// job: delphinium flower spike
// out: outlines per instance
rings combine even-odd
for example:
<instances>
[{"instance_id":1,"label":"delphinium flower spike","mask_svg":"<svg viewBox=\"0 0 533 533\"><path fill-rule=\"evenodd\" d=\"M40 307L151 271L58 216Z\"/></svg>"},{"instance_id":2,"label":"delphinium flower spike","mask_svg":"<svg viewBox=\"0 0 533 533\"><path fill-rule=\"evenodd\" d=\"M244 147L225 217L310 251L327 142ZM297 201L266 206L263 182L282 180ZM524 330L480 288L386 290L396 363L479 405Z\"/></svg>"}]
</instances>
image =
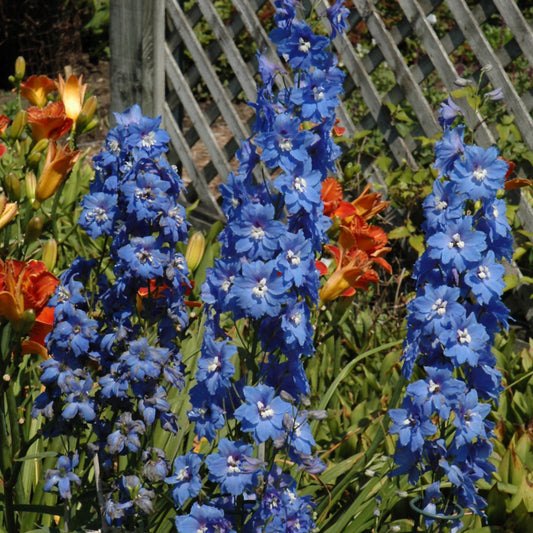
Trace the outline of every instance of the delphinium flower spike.
<instances>
[{"instance_id":1,"label":"delphinium flower spike","mask_svg":"<svg viewBox=\"0 0 533 533\"><path fill-rule=\"evenodd\" d=\"M433 481L430 492L433 496L424 498L440 513L446 513L444 502L449 501L482 515L486 502L479 494L475 483L482 479L489 481L494 467L489 460L492 449L493 423L487 419L491 408L489 401L497 402L502 389L500 372L495 368L496 359L491 350L497 332L508 327L508 310L501 301L504 285L502 260L512 258L512 235L505 216L505 202L497 196L503 188L508 165L499 155L497 149L464 144L464 125L452 127L459 108L449 101L441 109L441 123L445 127L442 139L435 146L437 177L431 193L424 202L427 249L415 264L416 296L408 305L408 327L403 356L403 375L409 379L414 375L420 378L408 385L402 408L390 410L391 433L398 435L397 451L394 457L397 467L393 474L408 474L410 483L415 484L422 478ZM448 489L442 483L446 478L452 486ZM454 528L463 527L457 520ZM431 478L423 477L431 472Z\"/></svg>"},{"instance_id":2,"label":"delphinium flower spike","mask_svg":"<svg viewBox=\"0 0 533 533\"><path fill-rule=\"evenodd\" d=\"M101 488L105 502L102 513L109 526L128 528L150 512L155 493L152 487L168 475L168 462L161 450L146 449L147 437L152 425L158 422L164 430L176 433L179 424L167 400L169 389L183 387L183 372L179 347L180 336L189 321L183 296L189 284L185 259L176 249L178 242L186 242L188 231L184 208L177 201L183 185L175 169L163 158L169 139L168 134L159 128L161 119L146 118L137 105L116 116L118 125L108 133L104 150L94 157L95 179L83 201L79 224L89 236L101 243L102 255L98 260L78 258L62 276L60 285L51 303L56 306L54 326L48 340L48 348L53 357L42 364L43 372L41 379L45 389L34 405L34 415L44 415L47 420L46 431L49 437L60 435L81 435L86 428L92 428L90 440L79 442L84 448L83 457L91 456L99 463ZM71 497L62 478L58 482L61 495ZM53 486L58 476L51 475L46 490ZM144 468L137 458L145 455Z\"/></svg>"},{"instance_id":3,"label":"delphinium flower spike","mask_svg":"<svg viewBox=\"0 0 533 533\"><path fill-rule=\"evenodd\" d=\"M314 527L312 499L297 495L295 481L288 470L275 465L275 457L285 457L285 463L316 473L325 468L313 454L314 441L309 426L305 397L311 393L302 362L314 354L311 309L318 303L319 277L314 258L321 252L331 221L323 212L321 187L328 174L336 172L335 161L341 152L331 135L344 76L331 52L331 36L317 35L298 14L302 12L300 0L275 0L275 25L271 35L284 64L276 64L260 54L259 63L262 80L254 106L257 117L252 138L243 141L237 156L239 167L220 188L227 225L220 235L221 256L207 273L201 296L206 304L206 326L195 384L191 391L189 419L194 422L200 452L211 449L199 471L207 474L206 489L196 502L195 490L187 492L178 470L167 479L174 487L178 531L190 531L195 526L209 527L214 519L221 531L311 531ZM335 22L335 31L341 31L346 13L343 0L325 14ZM277 91L277 75L293 76L293 85ZM195 502L188 515L182 510L185 494ZM252 170L261 168L265 179L257 183ZM181 458L175 468L183 472L186 460ZM239 336L228 331L226 323L232 323Z\"/></svg>"}]
</instances>

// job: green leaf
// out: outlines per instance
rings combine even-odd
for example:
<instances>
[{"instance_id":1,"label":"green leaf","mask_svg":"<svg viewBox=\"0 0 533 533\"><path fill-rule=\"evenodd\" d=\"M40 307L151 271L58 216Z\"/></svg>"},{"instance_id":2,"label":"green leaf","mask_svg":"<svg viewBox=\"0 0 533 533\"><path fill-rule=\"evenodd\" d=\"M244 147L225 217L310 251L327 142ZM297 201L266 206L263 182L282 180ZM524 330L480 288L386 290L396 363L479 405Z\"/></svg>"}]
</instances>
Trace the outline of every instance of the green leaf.
<instances>
[{"instance_id":1,"label":"green leaf","mask_svg":"<svg viewBox=\"0 0 533 533\"><path fill-rule=\"evenodd\" d=\"M409 237L410 235L410 230L405 226L401 226L399 227L394 229L389 232L388 235L389 239L393 240L401 238Z\"/></svg>"},{"instance_id":2,"label":"green leaf","mask_svg":"<svg viewBox=\"0 0 533 533\"><path fill-rule=\"evenodd\" d=\"M375 161L376 166L385 172L389 169L392 162L391 158L384 156L379 156Z\"/></svg>"},{"instance_id":3,"label":"green leaf","mask_svg":"<svg viewBox=\"0 0 533 533\"><path fill-rule=\"evenodd\" d=\"M35 454L29 455L19 458L15 459L15 461L24 461L43 458L48 457L58 457L58 453L56 452L50 451L48 452L37 453Z\"/></svg>"}]
</instances>

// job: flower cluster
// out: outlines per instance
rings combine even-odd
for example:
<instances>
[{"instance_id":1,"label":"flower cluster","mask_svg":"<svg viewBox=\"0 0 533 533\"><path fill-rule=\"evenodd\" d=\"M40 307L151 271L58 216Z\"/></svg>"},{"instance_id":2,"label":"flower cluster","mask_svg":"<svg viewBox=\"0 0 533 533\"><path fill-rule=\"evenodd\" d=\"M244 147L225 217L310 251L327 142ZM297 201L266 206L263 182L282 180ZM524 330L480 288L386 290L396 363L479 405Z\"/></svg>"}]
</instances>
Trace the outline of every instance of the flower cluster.
<instances>
[{"instance_id":1,"label":"flower cluster","mask_svg":"<svg viewBox=\"0 0 533 533\"><path fill-rule=\"evenodd\" d=\"M488 401L497 401L502 388L500 372L495 368L495 357L490 350L496 333L508 324L508 310L501 301L504 268L500 261L511 259L513 241L506 215L506 203L496 195L503 188L508 165L493 146L487 149L464 143L464 126L452 127L455 115L442 114L440 122L445 126L443 137L436 144L436 167L439 178L434 182L433 191L424 202L427 249L415 264L416 296L408 305L408 330L403 352L403 375L409 379L413 374L420 379L408 385L402 408L389 410L393 424L390 431L399 437L395 460L398 466L394 474L407 473L413 485L426 472L433 472L434 479L440 480L446 477L452 484L451 491L458 504L481 514L486 502L478 493L475 483L481 479L489 481L494 467L489 461L493 425L487 418L490 408ZM430 501L440 494L440 482L436 481L426 496L425 505L436 505Z\"/></svg>"},{"instance_id":2,"label":"flower cluster","mask_svg":"<svg viewBox=\"0 0 533 533\"><path fill-rule=\"evenodd\" d=\"M308 23L297 15L301 2L294 0L276 0L275 28L270 35L285 63L285 68L271 62L263 54L258 57L262 81L254 107L257 115L253 137L243 142L237 155L239 167L221 188L223 207L228 223L220 236L221 256L207 274L201 293L206 306L206 328L194 386L190 392L191 409L189 415L198 438L215 443L217 451L201 459L193 452L177 459L168 482L174 485L174 498L179 507L202 492L202 477L207 476L210 498L203 498L202 505L194 504L189 514L176 517L177 530L185 532L211 528L221 531L311 531L314 527L311 500L297 495L293 478L273 464L276 454L286 454L290 463L315 474L324 468L313 452L314 443L308 419L319 414L306 411L305 401L310 392L302 361L314 354L311 309L318 303L319 277L314 261L327 239L326 232L332 221L322 212L321 184L335 169L335 160L341 153L331 134L344 76L331 52L331 38L314 33ZM342 0L326 13L335 31L340 31L347 13ZM276 91L276 80L288 71L293 73L293 85ZM238 328L240 339L233 338L223 327L228 319ZM265 176L258 184L254 176L254 169Z\"/></svg>"},{"instance_id":3,"label":"flower cluster","mask_svg":"<svg viewBox=\"0 0 533 533\"><path fill-rule=\"evenodd\" d=\"M382 257L391 249L387 247L388 237L384 230L379 226L367 224L369 220L388 207L389 203L381 200L381 194L370 192L370 185L367 185L358 198L351 202L344 201L342 186L335 178L329 177L323 183L321 196L324 202L324 213L337 223L339 229L338 246L326 245L326 251L335 259L335 268L320 291L320 298L323 302L333 300L340 296L352 296L357 289L367 290L369 283L374 283L380 281L373 265L381 265L387 272L392 273L391 265ZM325 275L329 274L327 266L321 261L316 263L320 271Z\"/></svg>"},{"instance_id":4,"label":"flower cluster","mask_svg":"<svg viewBox=\"0 0 533 533\"><path fill-rule=\"evenodd\" d=\"M55 307L54 327L48 339L48 348L53 357L41 365L43 370L41 381L46 388L34 405L34 415L43 415L49 420L48 435L71 435L90 425L94 433L87 450L93 454L102 471L102 490L106 491L105 517L110 525L119 526L136 514L150 512L154 491L144 485L159 481L167 475L166 460L158 450L145 456L146 468L142 477L131 475L118 457L145 453L144 436L158 420L163 429L175 433L179 426L167 400L169 388L183 388L183 374L179 344L180 333L189 321L183 297L189 284L185 257L176 251L177 243L187 240L188 232L184 208L177 202L183 183L163 156L169 140L168 134L159 128L160 120L144 117L137 105L116 116L118 125L108 133L104 150L94 157L95 179L83 200L79 226L102 245L100 260L78 258L62 276L60 284L51 302ZM66 487L70 475L59 480L60 495L70 494ZM58 477L52 473L45 488L50 489Z\"/></svg>"},{"instance_id":5,"label":"flower cluster","mask_svg":"<svg viewBox=\"0 0 533 533\"><path fill-rule=\"evenodd\" d=\"M43 262L34 260L26 262L8 258L5 262L0 259L0 319L7 319L15 329L24 335L29 334L30 339L22 342L22 353L38 353L44 357L48 356L43 342L47 333L51 330L53 314L53 309L46 304L55 291L59 281L53 274L49 272Z\"/></svg>"}]
</instances>

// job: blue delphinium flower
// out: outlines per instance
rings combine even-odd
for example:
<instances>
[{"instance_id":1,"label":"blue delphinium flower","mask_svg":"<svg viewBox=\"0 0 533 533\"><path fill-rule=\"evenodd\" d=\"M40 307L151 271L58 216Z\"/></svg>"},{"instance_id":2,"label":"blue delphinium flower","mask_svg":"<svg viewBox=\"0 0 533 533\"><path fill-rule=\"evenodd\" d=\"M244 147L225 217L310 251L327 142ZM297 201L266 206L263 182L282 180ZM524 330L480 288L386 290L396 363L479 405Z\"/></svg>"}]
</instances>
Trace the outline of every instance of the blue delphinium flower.
<instances>
[{"instance_id":1,"label":"blue delphinium flower","mask_svg":"<svg viewBox=\"0 0 533 533\"><path fill-rule=\"evenodd\" d=\"M486 502L477 492L475 482L481 479L489 482L494 466L489 461L492 448L493 425L487 418L491 405L482 401L497 400L502 387L500 373L495 367L496 359L491 352L495 334L508 326L508 311L501 301L504 267L496 261L512 257L512 235L505 216L505 202L495 196L503 186L507 165L494 146L486 150L478 146L464 145L464 126L451 127L458 110L442 107L444 130L443 138L435 146L438 177L431 194L424 202L426 219L423 226L428 246L414 267L414 276L417 281L416 295L408 305L408 329L404 347L404 377L411 378L416 364L423 369L426 377L408 385L402 408L389 410L392 421L390 432L399 436L394 460L398 466L393 475L408 474L410 483L415 484L423 473L431 471L435 481L424 501L428 509L442 510L442 501L438 501L442 479L447 478L452 485L452 492L459 505L482 515Z\"/></svg>"},{"instance_id":2,"label":"blue delphinium flower","mask_svg":"<svg viewBox=\"0 0 533 533\"><path fill-rule=\"evenodd\" d=\"M285 433L283 422L284 416L291 411L291 406L279 397L275 397L275 390L271 387L264 385L258 385L255 387L248 386L244 387L244 396L246 400L234 413L234 417L241 422L241 427L243 431L252 433L254 440L258 443L264 442L269 439L274 440Z\"/></svg>"},{"instance_id":3,"label":"blue delphinium flower","mask_svg":"<svg viewBox=\"0 0 533 533\"><path fill-rule=\"evenodd\" d=\"M144 117L138 105L116 115L117 126L111 130L105 142L105 149L93 158L95 177L82 204L79 226L94 238L105 236L106 248L100 261L77 258L62 276L52 303L55 307L54 327L48 338L48 350L54 357L43 364L42 382L46 389L37 400L33 412L47 418L46 435L83 435L89 422L93 431L90 443L79 439L86 461L95 458L102 467L101 476L102 489L108 496L101 512L110 525L129 527L129 522L151 512L155 493L150 486L167 476L166 459L160 450L156 460L139 473L144 477L130 476L125 456L132 454L144 455L147 428L159 422L162 429L175 433L178 429L177 419L167 400L170 389L184 386L183 367L179 350L181 333L189 321L183 297L189 285L187 266L183 256L175 250L178 243L187 239L188 229L184 208L177 202L183 185L175 169L162 157L168 148L169 135L159 128L161 118Z\"/></svg>"},{"instance_id":4,"label":"blue delphinium flower","mask_svg":"<svg viewBox=\"0 0 533 533\"><path fill-rule=\"evenodd\" d=\"M209 489L201 503L229 512L217 517L244 516L244 522L233 527L253 531L310 531L315 527L310 499L297 497L294 479L288 474L265 474L264 468L282 454L296 467L317 474L324 466L313 453L314 442L303 403L311 390L304 369L304 360L314 354L311 308L318 303L319 278L314 259L326 241L331 220L323 215L321 187L328 174L335 172L340 149L331 137L344 76L331 50L331 40L343 27L348 13L343 1L336 2L325 14L332 24L332 36L317 35L305 20L301 20L300 0L275 0L274 28L270 38L277 46L283 67L259 54L259 72L262 78L253 107L257 113L252 136L244 141L236 155L238 167L220 188L227 225L220 234L221 255L207 272L201 291L206 307L205 329L195 377L196 381L189 394L191 406L188 415L197 437L206 439L217 451L206 456L200 472L207 474ZM176 520L179 529L209 527L208 517L202 523L191 513ZM279 501L279 513L255 512L272 495L271 503ZM278 75L292 77L292 82L277 90ZM256 181L258 164L271 175ZM211 497L213 483L222 498ZM239 441L229 441L226 435L238 435ZM231 428L231 433L221 432L224 427Z\"/></svg>"},{"instance_id":5,"label":"blue delphinium flower","mask_svg":"<svg viewBox=\"0 0 533 533\"><path fill-rule=\"evenodd\" d=\"M219 452L207 456L205 460L209 473L209 478L219 484L221 491L236 496L243 494L246 489L252 488L255 482L258 469L256 465L251 462L253 450L253 446L239 441L235 442L223 438L219 440L218 448Z\"/></svg>"},{"instance_id":6,"label":"blue delphinium flower","mask_svg":"<svg viewBox=\"0 0 533 533\"><path fill-rule=\"evenodd\" d=\"M74 473L73 470L79 463L79 458L76 452L72 457L66 456L61 456L58 460L56 470L47 470L46 475L45 483L43 490L47 492L51 491L54 486L57 486L62 499L72 499L70 484L73 483L79 486L81 483L79 476Z\"/></svg>"},{"instance_id":7,"label":"blue delphinium flower","mask_svg":"<svg viewBox=\"0 0 533 533\"><path fill-rule=\"evenodd\" d=\"M189 499L198 495L202 487L202 481L199 473L201 465L203 461L203 456L190 452L186 455L177 457L174 462L174 475L166 478L165 481L169 484L174 485L172 495L176 503L182 506Z\"/></svg>"},{"instance_id":8,"label":"blue delphinium flower","mask_svg":"<svg viewBox=\"0 0 533 533\"><path fill-rule=\"evenodd\" d=\"M215 531L219 533L236 533L232 526L231 522L225 517L222 509L209 505L200 505L194 502L190 514L182 516L177 516L175 520L176 526L179 533L198 533L198 531Z\"/></svg>"}]
</instances>

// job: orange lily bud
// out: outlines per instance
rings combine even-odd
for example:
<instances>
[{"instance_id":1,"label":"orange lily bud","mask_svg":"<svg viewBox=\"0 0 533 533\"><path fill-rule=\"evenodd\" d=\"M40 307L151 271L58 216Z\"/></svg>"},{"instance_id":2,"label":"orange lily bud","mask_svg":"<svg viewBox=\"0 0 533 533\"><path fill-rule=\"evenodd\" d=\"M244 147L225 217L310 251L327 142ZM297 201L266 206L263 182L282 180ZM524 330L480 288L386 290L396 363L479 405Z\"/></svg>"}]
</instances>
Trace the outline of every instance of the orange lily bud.
<instances>
[{"instance_id":1,"label":"orange lily bud","mask_svg":"<svg viewBox=\"0 0 533 533\"><path fill-rule=\"evenodd\" d=\"M24 78L26 66L25 60L22 56L18 56L15 62L15 78L20 81Z\"/></svg>"},{"instance_id":2,"label":"orange lily bud","mask_svg":"<svg viewBox=\"0 0 533 533\"><path fill-rule=\"evenodd\" d=\"M20 138L24 130L24 129L28 122L28 115L26 111L21 109L16 115L12 122L10 134L10 138L13 140Z\"/></svg>"},{"instance_id":3,"label":"orange lily bud","mask_svg":"<svg viewBox=\"0 0 533 533\"><path fill-rule=\"evenodd\" d=\"M32 203L35 198L35 195L37 182L35 174L33 172L29 172L26 174L25 181L26 196Z\"/></svg>"},{"instance_id":4,"label":"orange lily bud","mask_svg":"<svg viewBox=\"0 0 533 533\"><path fill-rule=\"evenodd\" d=\"M34 146L31 151L31 155L32 154L39 152L43 152L48 148L49 140L46 138L42 138L44 139L39 140Z\"/></svg>"},{"instance_id":5,"label":"orange lily bud","mask_svg":"<svg viewBox=\"0 0 533 533\"><path fill-rule=\"evenodd\" d=\"M5 194L0 193L0 229L6 226L18 213L18 207L16 203L12 203L8 202Z\"/></svg>"},{"instance_id":6,"label":"orange lily bud","mask_svg":"<svg viewBox=\"0 0 533 533\"><path fill-rule=\"evenodd\" d=\"M33 106L44 107L48 101L47 96L50 92L54 91L57 87L55 81L45 76L39 76L31 75L26 81L21 83L20 89L20 93L22 97L29 101Z\"/></svg>"},{"instance_id":7,"label":"orange lily bud","mask_svg":"<svg viewBox=\"0 0 533 533\"><path fill-rule=\"evenodd\" d=\"M204 236L201 232L195 232L190 239L186 250L185 257L187 264L189 268L190 272L194 272L200 263L203 257L205 250L206 244L206 240Z\"/></svg>"},{"instance_id":8,"label":"orange lily bud","mask_svg":"<svg viewBox=\"0 0 533 533\"><path fill-rule=\"evenodd\" d=\"M83 75L78 78L74 73L68 77L66 83L60 74L58 80L58 89L65 108L66 115L75 122L76 122L82 110L84 100L85 92L87 88L87 84L82 84Z\"/></svg>"},{"instance_id":9,"label":"orange lily bud","mask_svg":"<svg viewBox=\"0 0 533 533\"><path fill-rule=\"evenodd\" d=\"M45 244L43 248L42 255L42 259L45 264L48 271L52 271L55 266L57 259L57 248L58 248L56 240L54 238L50 238Z\"/></svg>"},{"instance_id":10,"label":"orange lily bud","mask_svg":"<svg viewBox=\"0 0 533 533\"><path fill-rule=\"evenodd\" d=\"M10 199L16 201L20 200L21 194L21 184L19 178L11 171L5 178L5 188L7 192Z\"/></svg>"},{"instance_id":11,"label":"orange lily bud","mask_svg":"<svg viewBox=\"0 0 533 533\"><path fill-rule=\"evenodd\" d=\"M93 125L93 120L97 107L97 101L96 96L92 96L87 99L83 105L81 112L77 120L77 124L76 125L79 132L87 131L90 124L92 129L98 122L98 121Z\"/></svg>"},{"instance_id":12,"label":"orange lily bud","mask_svg":"<svg viewBox=\"0 0 533 533\"><path fill-rule=\"evenodd\" d=\"M41 203L55 193L66 178L81 155L81 151L72 151L68 145L62 148L58 148L56 143L51 143L49 146L43 170L38 180L35 195L37 202Z\"/></svg>"},{"instance_id":13,"label":"orange lily bud","mask_svg":"<svg viewBox=\"0 0 533 533\"><path fill-rule=\"evenodd\" d=\"M24 241L26 245L29 244L39 238L42 232L43 226L43 219L37 216L35 216L30 219L26 228Z\"/></svg>"}]
</instances>

